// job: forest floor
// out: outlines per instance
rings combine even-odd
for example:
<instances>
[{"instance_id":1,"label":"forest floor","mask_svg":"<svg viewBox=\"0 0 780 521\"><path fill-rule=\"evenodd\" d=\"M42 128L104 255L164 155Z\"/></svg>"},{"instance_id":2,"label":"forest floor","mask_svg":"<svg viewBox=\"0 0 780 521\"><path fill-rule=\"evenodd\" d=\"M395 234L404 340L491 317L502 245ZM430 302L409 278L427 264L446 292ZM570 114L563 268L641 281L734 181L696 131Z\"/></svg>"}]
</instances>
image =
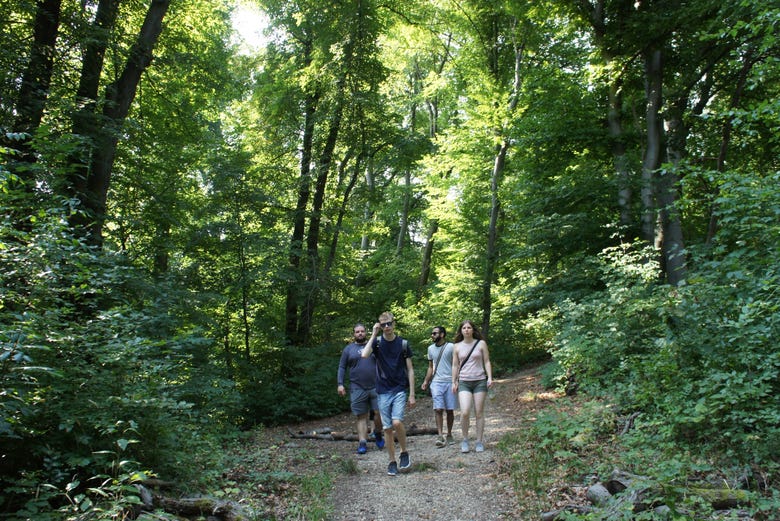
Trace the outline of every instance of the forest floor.
<instances>
[{"instance_id":1,"label":"forest floor","mask_svg":"<svg viewBox=\"0 0 780 521\"><path fill-rule=\"evenodd\" d=\"M497 448L499 439L534 420L536 412L560 399L560 395L543 390L537 365L495 381L494 396L486 403L485 452L474 453L474 420L472 415L470 433L471 449L470 453L461 453L460 414L456 409L453 431L454 443L444 448L435 447L436 435L424 434L407 437L412 466L410 470L393 477L387 475L387 450L379 450L371 443L366 455L356 455L357 443L353 441L295 438L290 434L328 430L352 433L356 432L355 419L349 413L256 432L251 442L264 456L254 461L263 465L274 460L273 468L284 469L277 490L266 483L259 492L266 511L262 519L325 519L337 521L431 520L444 519L449 521L476 520L538 519L539 512L525 512L512 485L507 463ZM418 391L416 407L407 409L404 423L407 428L436 429L431 397ZM330 476L322 490L304 490L283 483L284 472L299 476L309 476L318 471L324 471ZM323 506L320 514L314 516L302 506L309 501L313 493ZM239 473L262 474L251 461L245 460Z\"/></svg>"}]
</instances>

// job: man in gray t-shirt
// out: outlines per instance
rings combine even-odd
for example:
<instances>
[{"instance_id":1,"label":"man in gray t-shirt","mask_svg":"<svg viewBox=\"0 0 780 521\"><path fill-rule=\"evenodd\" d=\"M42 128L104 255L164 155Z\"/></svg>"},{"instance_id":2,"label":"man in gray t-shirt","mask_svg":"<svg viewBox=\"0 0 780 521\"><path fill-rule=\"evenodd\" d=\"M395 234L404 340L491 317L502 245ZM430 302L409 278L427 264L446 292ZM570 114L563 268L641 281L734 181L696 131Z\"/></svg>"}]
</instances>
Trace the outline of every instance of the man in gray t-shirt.
<instances>
[{"instance_id":1,"label":"man in gray t-shirt","mask_svg":"<svg viewBox=\"0 0 780 521\"><path fill-rule=\"evenodd\" d=\"M428 370L421 386L423 390L430 386L438 433L436 445L439 449L449 444L453 443L452 429L454 421L454 410L456 406L456 397L452 390L452 371L453 345L446 341L446 329L441 326L437 326L432 329L431 336L433 342L428 348L427 355L429 362ZM446 418L447 436L444 435L444 414L446 410Z\"/></svg>"},{"instance_id":2,"label":"man in gray t-shirt","mask_svg":"<svg viewBox=\"0 0 780 521\"><path fill-rule=\"evenodd\" d=\"M362 351L366 344L366 329L364 325L359 323L354 326L353 331L354 340L343 349L339 364L337 376L338 387L337 391L340 396L346 395L344 384L344 378L349 368L350 393L351 411L357 418L357 427L359 442L357 453L364 455L367 451L367 434L368 430L367 421L370 412L374 411L374 432L377 449L382 449L384 444L382 424L378 408L376 385L376 360L374 356L363 358Z\"/></svg>"}]
</instances>

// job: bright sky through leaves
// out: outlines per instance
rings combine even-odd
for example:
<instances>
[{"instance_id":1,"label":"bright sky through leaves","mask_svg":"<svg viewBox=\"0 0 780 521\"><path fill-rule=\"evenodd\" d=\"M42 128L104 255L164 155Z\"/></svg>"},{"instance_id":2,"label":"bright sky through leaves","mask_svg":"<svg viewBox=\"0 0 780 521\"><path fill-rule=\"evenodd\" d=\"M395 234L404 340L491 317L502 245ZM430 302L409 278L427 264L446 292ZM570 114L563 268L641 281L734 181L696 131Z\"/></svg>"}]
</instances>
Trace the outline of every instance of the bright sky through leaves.
<instances>
[{"instance_id":1,"label":"bright sky through leaves","mask_svg":"<svg viewBox=\"0 0 780 521\"><path fill-rule=\"evenodd\" d=\"M266 39L263 33L268 24L268 17L256 7L248 3L239 2L232 14L231 18L233 27L237 34L237 44L241 45L247 52L252 52L265 45Z\"/></svg>"}]
</instances>

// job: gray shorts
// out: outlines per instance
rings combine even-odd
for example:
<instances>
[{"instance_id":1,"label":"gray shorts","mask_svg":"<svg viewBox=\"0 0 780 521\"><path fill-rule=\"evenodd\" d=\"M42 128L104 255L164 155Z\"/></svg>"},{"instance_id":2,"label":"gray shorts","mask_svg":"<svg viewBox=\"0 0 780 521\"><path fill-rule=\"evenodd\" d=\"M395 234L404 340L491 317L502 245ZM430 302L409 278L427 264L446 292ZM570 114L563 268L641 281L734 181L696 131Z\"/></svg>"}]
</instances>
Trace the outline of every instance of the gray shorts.
<instances>
[{"instance_id":1,"label":"gray shorts","mask_svg":"<svg viewBox=\"0 0 780 521\"><path fill-rule=\"evenodd\" d=\"M351 412L356 416L369 413L372 410L378 410L377 394L375 388L367 390L358 388L350 391Z\"/></svg>"},{"instance_id":2,"label":"gray shorts","mask_svg":"<svg viewBox=\"0 0 780 521\"><path fill-rule=\"evenodd\" d=\"M487 384L487 378L475 381L469 381L459 380L458 392L468 392L474 394L483 393L487 393L488 389Z\"/></svg>"}]
</instances>

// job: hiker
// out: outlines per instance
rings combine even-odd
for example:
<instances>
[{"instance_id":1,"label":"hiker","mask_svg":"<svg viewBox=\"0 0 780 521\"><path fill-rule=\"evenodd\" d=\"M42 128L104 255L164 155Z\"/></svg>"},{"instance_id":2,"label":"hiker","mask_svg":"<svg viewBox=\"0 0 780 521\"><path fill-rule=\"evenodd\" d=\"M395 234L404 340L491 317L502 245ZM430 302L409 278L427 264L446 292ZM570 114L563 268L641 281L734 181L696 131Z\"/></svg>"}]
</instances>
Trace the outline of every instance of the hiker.
<instances>
[{"instance_id":1,"label":"hiker","mask_svg":"<svg viewBox=\"0 0 780 521\"><path fill-rule=\"evenodd\" d=\"M394 331L395 323L394 316L389 312L384 312L379 317L379 321L373 326L372 335L362 353L362 357L370 357L373 353L376 358L376 387L378 395L378 404L385 436L388 441L386 445L389 458L388 475L396 476L399 470L405 471L412 466L407 449L406 431L403 422L407 399L410 408L415 406L415 392L414 373L411 359L413 355L407 340L401 338ZM397 438L401 450L398 464L395 459L395 449L394 438Z\"/></svg>"},{"instance_id":2,"label":"hiker","mask_svg":"<svg viewBox=\"0 0 780 521\"><path fill-rule=\"evenodd\" d=\"M487 343L474 323L469 320L464 320L459 326L454 341L452 368L452 381L453 393L457 393L461 414L461 429L462 433L461 452L468 453L470 448L468 440L470 413L473 404L476 427L476 435L475 452L484 452L484 408L488 390L493 386L492 370Z\"/></svg>"},{"instance_id":3,"label":"hiker","mask_svg":"<svg viewBox=\"0 0 780 521\"><path fill-rule=\"evenodd\" d=\"M421 386L422 390L430 389L438 434L435 447L442 448L453 443L452 431L454 420L454 410L456 406L456 397L452 390L452 362L453 344L446 341L446 329L442 326L437 326L432 329L431 336L433 343L428 346L427 355L429 364L424 380ZM446 424L447 434L444 436L445 410L446 412Z\"/></svg>"},{"instance_id":4,"label":"hiker","mask_svg":"<svg viewBox=\"0 0 780 521\"><path fill-rule=\"evenodd\" d=\"M340 396L345 396L344 378L347 368L349 368L350 396L351 411L357 418L358 445L357 454L367 454L367 438L369 413L373 412L375 444L378 449L382 449L385 444L382 431L382 424L379 416L376 386L376 359L372 356L366 358L362 357L362 351L366 344L366 329L363 324L359 323L353 327L353 341L343 348L338 368L337 379L338 384L337 391Z\"/></svg>"}]
</instances>

